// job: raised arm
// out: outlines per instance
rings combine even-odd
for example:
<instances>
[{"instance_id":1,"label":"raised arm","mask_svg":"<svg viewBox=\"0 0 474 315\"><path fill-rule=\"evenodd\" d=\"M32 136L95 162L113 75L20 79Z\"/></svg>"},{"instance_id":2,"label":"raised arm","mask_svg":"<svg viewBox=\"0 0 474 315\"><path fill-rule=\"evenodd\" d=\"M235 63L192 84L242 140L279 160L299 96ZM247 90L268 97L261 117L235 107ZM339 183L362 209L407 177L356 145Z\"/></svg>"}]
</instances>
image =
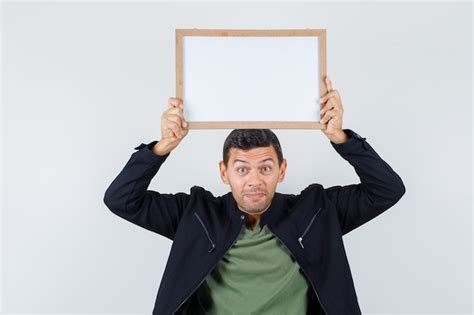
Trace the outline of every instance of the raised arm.
<instances>
[{"instance_id":1,"label":"raised arm","mask_svg":"<svg viewBox=\"0 0 474 315\"><path fill-rule=\"evenodd\" d=\"M398 202L405 192L405 187L403 182L399 175L379 156L366 140L350 129L344 129L345 133L349 135L349 139L343 143L337 144L331 142L331 144L341 156L353 166L362 183L343 186L333 186L325 189L327 196L336 206L341 229L343 235L349 232L374 218Z\"/></svg>"},{"instance_id":2,"label":"raised arm","mask_svg":"<svg viewBox=\"0 0 474 315\"><path fill-rule=\"evenodd\" d=\"M324 125L323 133L329 138L331 144L341 156L353 166L362 183L343 186L335 186L325 189L327 196L336 206L341 229L343 235L369 221L394 205L405 194L405 187L401 178L375 151L360 135L349 129L342 129L343 114L344 110L339 92L333 89L331 81L325 78L328 93L321 98L322 105L320 122Z\"/></svg>"},{"instance_id":3,"label":"raised arm","mask_svg":"<svg viewBox=\"0 0 474 315\"><path fill-rule=\"evenodd\" d=\"M174 194L164 194L147 189L151 181L172 150L176 147L188 133L187 124L184 118L182 100L175 98L169 98L168 107L161 117L161 139L136 147L137 152L134 152L124 167L107 189L104 196L104 202L113 213L133 223L171 239L173 239L184 210L189 201L190 195L182 192Z\"/></svg>"}]
</instances>

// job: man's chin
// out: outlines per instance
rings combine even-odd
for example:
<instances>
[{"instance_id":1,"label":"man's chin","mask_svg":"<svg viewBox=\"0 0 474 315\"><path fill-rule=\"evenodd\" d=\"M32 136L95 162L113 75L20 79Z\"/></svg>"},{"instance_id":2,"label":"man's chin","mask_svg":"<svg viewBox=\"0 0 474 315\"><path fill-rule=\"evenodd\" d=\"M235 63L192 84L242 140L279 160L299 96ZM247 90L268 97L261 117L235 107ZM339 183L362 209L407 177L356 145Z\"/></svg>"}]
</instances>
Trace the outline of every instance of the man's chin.
<instances>
[{"instance_id":1,"label":"man's chin","mask_svg":"<svg viewBox=\"0 0 474 315\"><path fill-rule=\"evenodd\" d=\"M246 212L253 214L257 214L263 212L265 209L266 211L267 206L265 202L254 203L250 202L251 203L248 202L244 203L244 208Z\"/></svg>"}]
</instances>

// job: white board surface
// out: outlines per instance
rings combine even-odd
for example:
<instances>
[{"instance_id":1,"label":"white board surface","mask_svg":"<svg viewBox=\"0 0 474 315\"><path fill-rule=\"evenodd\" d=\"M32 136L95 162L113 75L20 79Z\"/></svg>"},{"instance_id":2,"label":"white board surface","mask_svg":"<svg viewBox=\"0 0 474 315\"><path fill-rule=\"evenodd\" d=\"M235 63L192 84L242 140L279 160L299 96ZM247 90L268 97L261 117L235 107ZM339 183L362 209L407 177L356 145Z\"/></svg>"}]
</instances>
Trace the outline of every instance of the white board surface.
<instances>
[{"instance_id":1,"label":"white board surface","mask_svg":"<svg viewBox=\"0 0 474 315\"><path fill-rule=\"evenodd\" d=\"M319 121L320 98L319 40L316 36L184 36L182 54L183 62L182 67L184 115L188 121Z\"/></svg>"}]
</instances>

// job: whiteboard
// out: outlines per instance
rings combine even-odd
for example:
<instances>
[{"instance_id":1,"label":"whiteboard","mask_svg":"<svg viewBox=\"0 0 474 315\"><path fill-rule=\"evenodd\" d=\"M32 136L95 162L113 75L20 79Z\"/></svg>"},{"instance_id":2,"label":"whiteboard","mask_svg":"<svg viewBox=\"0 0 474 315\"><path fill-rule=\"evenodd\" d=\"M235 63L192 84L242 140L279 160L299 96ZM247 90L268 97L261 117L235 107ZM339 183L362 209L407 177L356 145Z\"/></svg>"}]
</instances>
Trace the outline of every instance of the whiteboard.
<instances>
[{"instance_id":1,"label":"whiteboard","mask_svg":"<svg viewBox=\"0 0 474 315\"><path fill-rule=\"evenodd\" d=\"M222 30L176 29L176 95L183 100L185 117L189 124L189 129L204 128L325 128L319 122L321 106L318 99L326 92L323 81L326 74L326 31L321 29L289 30Z\"/></svg>"}]
</instances>

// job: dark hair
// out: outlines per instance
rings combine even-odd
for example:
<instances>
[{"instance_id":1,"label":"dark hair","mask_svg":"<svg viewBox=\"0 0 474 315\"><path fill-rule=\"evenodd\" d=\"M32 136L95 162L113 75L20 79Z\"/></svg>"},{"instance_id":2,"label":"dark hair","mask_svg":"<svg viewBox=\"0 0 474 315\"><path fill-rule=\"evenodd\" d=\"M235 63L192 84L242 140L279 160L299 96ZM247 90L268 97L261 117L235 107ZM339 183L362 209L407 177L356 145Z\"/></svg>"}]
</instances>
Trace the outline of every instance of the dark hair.
<instances>
[{"instance_id":1,"label":"dark hair","mask_svg":"<svg viewBox=\"0 0 474 315\"><path fill-rule=\"evenodd\" d=\"M278 160L280 167L283 160L283 156L280 144L278 139L276 135L269 129L234 129L227 137L224 143L223 150L223 160L225 165L227 165L229 158L229 150L233 148L239 148L237 149L247 150L259 147L264 147L272 145L276 152Z\"/></svg>"}]
</instances>

